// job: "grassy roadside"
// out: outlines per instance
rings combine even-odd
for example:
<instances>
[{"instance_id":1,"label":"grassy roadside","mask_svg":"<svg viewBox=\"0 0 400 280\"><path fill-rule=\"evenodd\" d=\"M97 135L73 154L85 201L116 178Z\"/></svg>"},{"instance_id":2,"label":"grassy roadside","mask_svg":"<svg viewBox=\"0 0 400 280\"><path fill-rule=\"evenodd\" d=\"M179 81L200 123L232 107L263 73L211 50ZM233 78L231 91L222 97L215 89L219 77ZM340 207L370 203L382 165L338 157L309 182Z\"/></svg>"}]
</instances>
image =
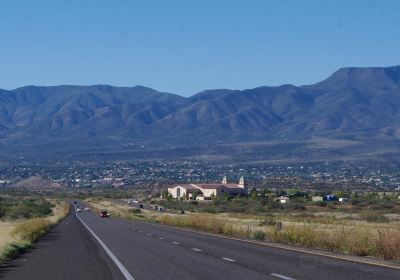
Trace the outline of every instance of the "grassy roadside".
<instances>
[{"instance_id":1,"label":"grassy roadside","mask_svg":"<svg viewBox=\"0 0 400 280\"><path fill-rule=\"evenodd\" d=\"M276 216L259 216L199 213L188 213L184 215L169 213L159 213L149 210L138 211L121 204L105 200L93 200L88 201L94 210L106 209L110 211L111 215L123 218L160 224L218 234L244 239L263 240L302 247L358 256L370 256L398 262L400 261L400 222L367 222L359 220L341 220L335 216L331 218L334 222L326 224L327 219L316 216L309 217L304 220L294 214L278 217L283 224L282 228L278 229L276 225Z\"/></svg>"},{"instance_id":2,"label":"grassy roadside","mask_svg":"<svg viewBox=\"0 0 400 280\"><path fill-rule=\"evenodd\" d=\"M45 217L20 220L0 221L0 228L2 229L0 232L0 263L14 257L30 248L34 242L38 240L38 238L44 234L53 226L63 219L69 213L69 203L61 200L51 200L49 201L55 205L53 208L51 214Z\"/></svg>"}]
</instances>

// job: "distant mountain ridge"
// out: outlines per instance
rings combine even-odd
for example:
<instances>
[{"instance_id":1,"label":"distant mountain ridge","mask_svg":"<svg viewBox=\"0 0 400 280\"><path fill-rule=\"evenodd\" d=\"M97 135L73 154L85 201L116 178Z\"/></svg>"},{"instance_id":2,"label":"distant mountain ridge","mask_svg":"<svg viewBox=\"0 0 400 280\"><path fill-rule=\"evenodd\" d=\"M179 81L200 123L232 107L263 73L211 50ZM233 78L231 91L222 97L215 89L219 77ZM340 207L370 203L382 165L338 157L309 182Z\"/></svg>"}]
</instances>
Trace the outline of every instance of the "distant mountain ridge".
<instances>
[{"instance_id":1,"label":"distant mountain ridge","mask_svg":"<svg viewBox=\"0 0 400 280\"><path fill-rule=\"evenodd\" d=\"M212 156L245 157L249 160L274 160L292 158L314 159L334 156L351 157L352 150L357 151L357 156L368 154L396 154L399 149L400 131L400 66L392 67L342 68L323 81L312 85L301 86L285 85L274 87L265 86L246 90L206 90L187 98L141 86L129 87L114 87L106 85L80 86L54 86L48 87L28 86L12 90L0 90L0 150L5 158L18 156L45 157L51 158L57 156L64 157L102 154L105 158L120 154L125 158L158 158L174 156L185 157L207 155ZM277 149L270 150L271 145Z\"/></svg>"}]
</instances>

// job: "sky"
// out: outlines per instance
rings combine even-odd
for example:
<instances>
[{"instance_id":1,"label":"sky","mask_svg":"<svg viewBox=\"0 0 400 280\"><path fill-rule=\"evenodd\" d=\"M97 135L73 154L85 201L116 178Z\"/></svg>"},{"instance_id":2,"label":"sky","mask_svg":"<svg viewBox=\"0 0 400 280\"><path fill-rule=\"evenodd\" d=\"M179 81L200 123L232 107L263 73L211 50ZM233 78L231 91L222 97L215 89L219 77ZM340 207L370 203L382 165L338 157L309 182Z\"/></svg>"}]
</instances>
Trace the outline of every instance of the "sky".
<instances>
[{"instance_id":1,"label":"sky","mask_svg":"<svg viewBox=\"0 0 400 280\"><path fill-rule=\"evenodd\" d=\"M341 67L391 66L400 64L400 1L380 0L348 0L342 1L316 0L312 1L288 0L147 0L140 1L132 0L47 0L0 0L0 88L11 89L27 85L53 85L68 84L79 85L108 84L118 86L144 85L160 91L190 96L202 90L220 88L243 89L266 85L292 84L296 85L311 84L322 80Z\"/></svg>"}]
</instances>

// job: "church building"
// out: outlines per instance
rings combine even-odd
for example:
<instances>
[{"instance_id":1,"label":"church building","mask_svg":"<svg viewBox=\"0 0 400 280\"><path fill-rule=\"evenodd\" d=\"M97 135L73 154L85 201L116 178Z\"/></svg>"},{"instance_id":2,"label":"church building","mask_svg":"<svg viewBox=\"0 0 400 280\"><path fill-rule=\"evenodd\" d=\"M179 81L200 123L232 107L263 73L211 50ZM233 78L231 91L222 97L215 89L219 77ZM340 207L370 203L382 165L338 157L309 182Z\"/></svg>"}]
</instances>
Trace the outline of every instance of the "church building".
<instances>
[{"instance_id":1,"label":"church building","mask_svg":"<svg viewBox=\"0 0 400 280\"><path fill-rule=\"evenodd\" d=\"M227 182L227 177L225 176L221 183L195 184L183 184L168 188L168 193L170 193L173 198L177 199L181 198L191 200L191 199L202 200L208 200L212 198L212 195L216 197L224 194L235 195L248 195L248 189L245 184L243 176L242 176L237 184Z\"/></svg>"}]
</instances>

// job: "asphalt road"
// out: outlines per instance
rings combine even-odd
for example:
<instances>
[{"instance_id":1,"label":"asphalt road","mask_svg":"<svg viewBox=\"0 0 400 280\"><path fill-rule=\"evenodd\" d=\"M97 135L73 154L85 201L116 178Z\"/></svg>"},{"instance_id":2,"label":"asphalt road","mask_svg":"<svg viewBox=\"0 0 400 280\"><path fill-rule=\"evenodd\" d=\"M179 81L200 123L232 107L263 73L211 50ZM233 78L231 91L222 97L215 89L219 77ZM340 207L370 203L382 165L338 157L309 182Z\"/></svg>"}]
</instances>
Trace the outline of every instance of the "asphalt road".
<instances>
[{"instance_id":1,"label":"asphalt road","mask_svg":"<svg viewBox=\"0 0 400 280\"><path fill-rule=\"evenodd\" d=\"M111 218L100 218L97 213L83 212L77 214L83 223L73 216L67 218L48 236L57 235L54 239L40 241L33 251L10 263L5 272L0 268L0 278L9 279L165 279L256 279L308 279L350 279L354 280L385 279L400 279L400 270L337 259L233 240L160 226ZM94 233L99 240L93 237L86 226ZM114 260L105 252L111 253ZM125 269L128 275L122 273Z\"/></svg>"},{"instance_id":2,"label":"asphalt road","mask_svg":"<svg viewBox=\"0 0 400 280\"><path fill-rule=\"evenodd\" d=\"M0 279L20 280L53 279L81 279L94 280L125 279L117 267L110 260L104 251L82 225L73 212L68 216L36 243L31 251L22 255L16 259L0 267Z\"/></svg>"}]
</instances>

